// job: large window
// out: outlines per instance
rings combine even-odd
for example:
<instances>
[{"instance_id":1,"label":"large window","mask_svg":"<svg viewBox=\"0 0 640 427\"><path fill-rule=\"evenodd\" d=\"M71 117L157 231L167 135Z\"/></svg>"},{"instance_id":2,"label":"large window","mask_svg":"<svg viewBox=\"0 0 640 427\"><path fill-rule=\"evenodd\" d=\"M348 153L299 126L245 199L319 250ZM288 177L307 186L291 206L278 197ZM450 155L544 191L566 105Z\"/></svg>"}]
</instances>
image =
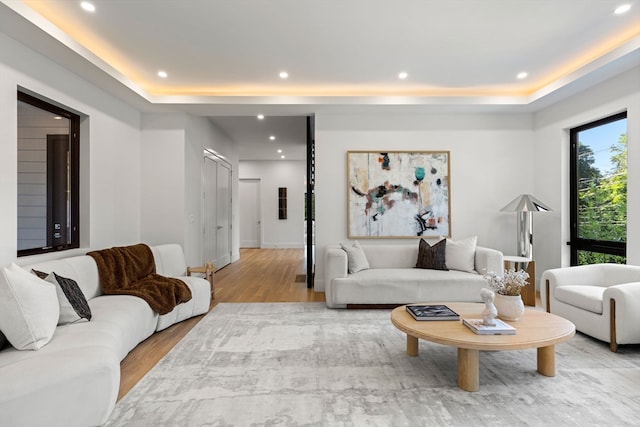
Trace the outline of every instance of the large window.
<instances>
[{"instance_id":1,"label":"large window","mask_svg":"<svg viewBox=\"0 0 640 427\"><path fill-rule=\"evenodd\" d=\"M571 157L571 243L571 265L591 264L605 262L626 263L627 186L627 118L626 111L570 130Z\"/></svg>"},{"instance_id":2,"label":"large window","mask_svg":"<svg viewBox=\"0 0 640 427\"><path fill-rule=\"evenodd\" d=\"M18 110L18 190L18 256L48 252L79 247L79 133L80 121L79 116L59 107L22 92L18 92L17 98Z\"/></svg>"}]
</instances>

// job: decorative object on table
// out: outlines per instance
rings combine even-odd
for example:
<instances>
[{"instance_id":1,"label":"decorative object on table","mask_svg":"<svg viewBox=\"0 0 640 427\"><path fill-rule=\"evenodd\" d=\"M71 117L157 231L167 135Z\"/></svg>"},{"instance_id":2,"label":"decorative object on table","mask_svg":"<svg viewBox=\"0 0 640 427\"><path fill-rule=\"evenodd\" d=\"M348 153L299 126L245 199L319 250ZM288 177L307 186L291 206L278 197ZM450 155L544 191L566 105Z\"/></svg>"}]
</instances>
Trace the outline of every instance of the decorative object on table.
<instances>
[{"instance_id":1,"label":"decorative object on table","mask_svg":"<svg viewBox=\"0 0 640 427\"><path fill-rule=\"evenodd\" d=\"M536 276L535 269L535 260L527 258L508 255L503 255L504 265L504 269L513 269L517 271L521 270L525 270L529 276L528 283L532 286L525 286L521 291L521 296L526 307L527 306L536 306L536 291L535 280Z\"/></svg>"},{"instance_id":2,"label":"decorative object on table","mask_svg":"<svg viewBox=\"0 0 640 427\"><path fill-rule=\"evenodd\" d=\"M483 288L480 293L481 299L485 304L485 308L482 313L482 324L486 326L496 326L495 318L498 313L497 309L493 302L495 297L495 293L487 288Z\"/></svg>"},{"instance_id":3,"label":"decorative object on table","mask_svg":"<svg viewBox=\"0 0 640 427\"><path fill-rule=\"evenodd\" d=\"M489 283L492 290L496 293L494 303L498 311L498 316L505 320L517 320L525 313L524 304L521 297L522 288L527 285L528 273L522 270L517 271L511 270L504 270L504 275L499 275L495 273L491 272L484 276Z\"/></svg>"},{"instance_id":4,"label":"decorative object on table","mask_svg":"<svg viewBox=\"0 0 640 427\"><path fill-rule=\"evenodd\" d=\"M383 152L351 151L347 153L348 184L348 238L402 238L450 236L450 155L448 151L412 151L408 152L392 151Z\"/></svg>"},{"instance_id":5,"label":"decorative object on table","mask_svg":"<svg viewBox=\"0 0 640 427\"><path fill-rule=\"evenodd\" d=\"M430 321L453 320L460 320L460 315L445 305L407 305L406 308L407 312L416 320L421 321Z\"/></svg>"},{"instance_id":6,"label":"decorative object on table","mask_svg":"<svg viewBox=\"0 0 640 427\"><path fill-rule=\"evenodd\" d=\"M517 231L517 256L531 259L533 256L533 237L532 212L550 212L553 210L530 194L522 194L516 198L500 210L504 212L518 212Z\"/></svg>"},{"instance_id":7,"label":"decorative object on table","mask_svg":"<svg viewBox=\"0 0 640 427\"><path fill-rule=\"evenodd\" d=\"M498 311L498 317L505 320L516 321L520 319L524 315L525 311L524 303L520 295L505 295L497 294L494 303Z\"/></svg>"},{"instance_id":8,"label":"decorative object on table","mask_svg":"<svg viewBox=\"0 0 640 427\"><path fill-rule=\"evenodd\" d=\"M475 333L482 335L516 335L516 329L512 326L498 319L494 319L494 325L485 325L483 319L463 319L463 324Z\"/></svg>"}]
</instances>

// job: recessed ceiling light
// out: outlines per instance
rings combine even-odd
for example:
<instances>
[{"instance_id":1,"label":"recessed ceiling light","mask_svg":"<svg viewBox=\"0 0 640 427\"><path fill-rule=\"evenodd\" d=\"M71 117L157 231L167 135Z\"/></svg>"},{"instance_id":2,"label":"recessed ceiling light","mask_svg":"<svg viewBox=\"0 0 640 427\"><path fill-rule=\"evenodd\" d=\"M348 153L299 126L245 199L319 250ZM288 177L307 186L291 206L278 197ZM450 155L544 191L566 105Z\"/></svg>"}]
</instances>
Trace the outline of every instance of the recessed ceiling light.
<instances>
[{"instance_id":1,"label":"recessed ceiling light","mask_svg":"<svg viewBox=\"0 0 640 427\"><path fill-rule=\"evenodd\" d=\"M81 8L86 11L89 12L95 12L96 8L95 7L92 3L86 1L82 1L80 4Z\"/></svg>"},{"instance_id":2,"label":"recessed ceiling light","mask_svg":"<svg viewBox=\"0 0 640 427\"><path fill-rule=\"evenodd\" d=\"M521 80L526 78L528 75L528 73L523 71L524 72L521 72L517 74L517 78Z\"/></svg>"},{"instance_id":3,"label":"recessed ceiling light","mask_svg":"<svg viewBox=\"0 0 640 427\"><path fill-rule=\"evenodd\" d=\"M268 137L270 138L269 139L273 141L274 139L275 141L276 137L272 135Z\"/></svg>"},{"instance_id":4,"label":"recessed ceiling light","mask_svg":"<svg viewBox=\"0 0 640 427\"><path fill-rule=\"evenodd\" d=\"M257 118L260 120L263 120L264 119L264 115L260 114L258 116L257 114Z\"/></svg>"},{"instance_id":5,"label":"recessed ceiling light","mask_svg":"<svg viewBox=\"0 0 640 427\"><path fill-rule=\"evenodd\" d=\"M278 153L282 153L282 150L280 149L277 150Z\"/></svg>"},{"instance_id":6,"label":"recessed ceiling light","mask_svg":"<svg viewBox=\"0 0 640 427\"><path fill-rule=\"evenodd\" d=\"M408 77L408 73L406 72L401 72L398 74L398 78L402 80L406 79Z\"/></svg>"},{"instance_id":7,"label":"recessed ceiling light","mask_svg":"<svg viewBox=\"0 0 640 427\"><path fill-rule=\"evenodd\" d=\"M614 11L615 14L622 14L628 12L631 8L631 4L625 4L618 6Z\"/></svg>"},{"instance_id":8,"label":"recessed ceiling light","mask_svg":"<svg viewBox=\"0 0 640 427\"><path fill-rule=\"evenodd\" d=\"M288 72L284 71L282 71L279 73L279 77L282 79L287 79L289 75L288 76Z\"/></svg>"},{"instance_id":9,"label":"recessed ceiling light","mask_svg":"<svg viewBox=\"0 0 640 427\"><path fill-rule=\"evenodd\" d=\"M281 157L280 155L281 159L285 159L286 158L285 155L281 155Z\"/></svg>"},{"instance_id":10,"label":"recessed ceiling light","mask_svg":"<svg viewBox=\"0 0 640 427\"><path fill-rule=\"evenodd\" d=\"M162 70L161 70L157 72L157 75L162 78L167 78L168 76L167 72Z\"/></svg>"},{"instance_id":11,"label":"recessed ceiling light","mask_svg":"<svg viewBox=\"0 0 640 427\"><path fill-rule=\"evenodd\" d=\"M62 117L60 116L54 116L53 119L58 120L62 120Z\"/></svg>"}]
</instances>

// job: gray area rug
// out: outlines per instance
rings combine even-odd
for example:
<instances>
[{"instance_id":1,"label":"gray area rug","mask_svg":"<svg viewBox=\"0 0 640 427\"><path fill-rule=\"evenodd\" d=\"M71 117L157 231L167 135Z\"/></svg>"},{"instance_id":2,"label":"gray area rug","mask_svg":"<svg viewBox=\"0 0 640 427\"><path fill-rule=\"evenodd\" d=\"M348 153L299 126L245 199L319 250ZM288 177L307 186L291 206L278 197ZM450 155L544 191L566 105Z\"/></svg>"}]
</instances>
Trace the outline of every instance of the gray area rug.
<instances>
[{"instance_id":1,"label":"gray area rug","mask_svg":"<svg viewBox=\"0 0 640 427\"><path fill-rule=\"evenodd\" d=\"M223 304L218 305L117 404L106 426L520 426L640 426L640 346L623 346L618 353L611 353L606 344L578 334L569 341L556 346L556 377L544 377L536 372L536 351L482 352L480 356L480 391L472 393L457 388L456 348L421 341L419 358L407 357L405 335L396 329L389 320L390 310L330 310L323 303Z\"/></svg>"}]
</instances>

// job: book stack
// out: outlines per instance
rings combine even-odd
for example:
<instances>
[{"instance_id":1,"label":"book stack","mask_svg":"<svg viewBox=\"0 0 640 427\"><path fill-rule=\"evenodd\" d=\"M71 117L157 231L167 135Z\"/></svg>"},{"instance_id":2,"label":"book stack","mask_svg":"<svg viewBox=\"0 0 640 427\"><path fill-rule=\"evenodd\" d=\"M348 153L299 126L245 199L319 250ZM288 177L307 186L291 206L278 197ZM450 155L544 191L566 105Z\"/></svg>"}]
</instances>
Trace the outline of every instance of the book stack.
<instances>
[{"instance_id":1,"label":"book stack","mask_svg":"<svg viewBox=\"0 0 640 427\"><path fill-rule=\"evenodd\" d=\"M504 322L499 319L494 319L495 325L491 326L484 325L482 319L463 319L463 324L477 334L488 335L512 335L516 334L516 329L512 326Z\"/></svg>"},{"instance_id":2,"label":"book stack","mask_svg":"<svg viewBox=\"0 0 640 427\"><path fill-rule=\"evenodd\" d=\"M406 308L407 312L416 320L421 321L452 320L459 320L460 316L455 312L445 305L407 305Z\"/></svg>"}]
</instances>

